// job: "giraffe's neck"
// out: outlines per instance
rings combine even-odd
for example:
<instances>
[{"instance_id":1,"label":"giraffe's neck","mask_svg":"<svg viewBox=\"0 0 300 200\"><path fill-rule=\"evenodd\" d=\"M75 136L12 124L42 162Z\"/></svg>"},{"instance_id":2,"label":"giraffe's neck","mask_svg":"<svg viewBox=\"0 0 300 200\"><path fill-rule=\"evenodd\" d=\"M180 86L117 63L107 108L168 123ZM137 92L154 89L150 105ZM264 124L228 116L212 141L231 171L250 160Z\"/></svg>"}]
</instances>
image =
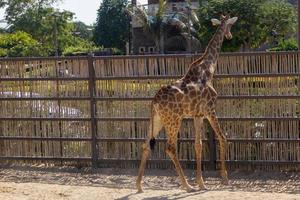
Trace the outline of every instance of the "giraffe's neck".
<instances>
[{"instance_id":1,"label":"giraffe's neck","mask_svg":"<svg viewBox=\"0 0 300 200\"><path fill-rule=\"evenodd\" d=\"M188 79L192 81L196 81L202 78L203 72L204 71L210 73L207 78L207 79L211 79L213 74L214 73L217 61L221 48L223 42L225 30L225 24L223 21L221 25L220 25L210 41L207 46L203 55L198 59L191 64L186 74L183 78L184 79Z\"/></svg>"},{"instance_id":2,"label":"giraffe's neck","mask_svg":"<svg viewBox=\"0 0 300 200\"><path fill-rule=\"evenodd\" d=\"M208 44L202 57L203 58L198 59L198 60L202 59L201 60L210 62L212 67L215 66L216 63L219 55L224 38L224 35L225 23L222 23L218 28L216 32Z\"/></svg>"}]
</instances>

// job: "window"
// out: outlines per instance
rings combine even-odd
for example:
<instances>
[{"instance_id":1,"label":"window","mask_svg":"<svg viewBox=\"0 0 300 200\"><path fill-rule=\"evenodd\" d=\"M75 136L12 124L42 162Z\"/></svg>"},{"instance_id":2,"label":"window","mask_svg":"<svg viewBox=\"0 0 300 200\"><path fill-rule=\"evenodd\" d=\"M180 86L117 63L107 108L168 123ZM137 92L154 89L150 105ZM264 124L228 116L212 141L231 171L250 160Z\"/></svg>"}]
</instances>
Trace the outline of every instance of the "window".
<instances>
[{"instance_id":1,"label":"window","mask_svg":"<svg viewBox=\"0 0 300 200\"><path fill-rule=\"evenodd\" d=\"M146 50L146 48L144 47L139 47L139 52L140 54L144 54Z\"/></svg>"},{"instance_id":2,"label":"window","mask_svg":"<svg viewBox=\"0 0 300 200\"><path fill-rule=\"evenodd\" d=\"M148 47L148 52L151 53L155 53L155 47Z\"/></svg>"}]
</instances>

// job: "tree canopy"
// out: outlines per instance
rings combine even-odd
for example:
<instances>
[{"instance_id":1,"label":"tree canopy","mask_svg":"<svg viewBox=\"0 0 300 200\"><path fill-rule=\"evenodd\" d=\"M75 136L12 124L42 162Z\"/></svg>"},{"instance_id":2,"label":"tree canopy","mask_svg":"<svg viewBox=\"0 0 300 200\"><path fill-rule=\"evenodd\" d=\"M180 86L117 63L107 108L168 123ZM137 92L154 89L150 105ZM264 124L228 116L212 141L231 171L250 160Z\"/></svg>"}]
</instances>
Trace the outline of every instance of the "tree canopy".
<instances>
[{"instance_id":1,"label":"tree canopy","mask_svg":"<svg viewBox=\"0 0 300 200\"><path fill-rule=\"evenodd\" d=\"M126 8L128 1L126 0L103 0L103 1L99 8L96 22L93 40L97 45L106 47L107 48L117 48L125 51L126 41L128 41L129 36L130 32L129 33L130 27L130 21L129 17L126 12Z\"/></svg>"},{"instance_id":2,"label":"tree canopy","mask_svg":"<svg viewBox=\"0 0 300 200\"><path fill-rule=\"evenodd\" d=\"M18 31L16 33L10 34L4 33L6 34L0 34L0 57L11 57L30 56L43 56L47 55L47 53L40 43L34 39L28 34L24 32Z\"/></svg>"},{"instance_id":3,"label":"tree canopy","mask_svg":"<svg viewBox=\"0 0 300 200\"><path fill-rule=\"evenodd\" d=\"M47 8L51 7L51 6L53 3L61 1L62 0L0 0L0 7L6 7L5 14L5 19L7 20L8 24L13 24L20 18L30 10L34 10L39 11L40 9Z\"/></svg>"},{"instance_id":4,"label":"tree canopy","mask_svg":"<svg viewBox=\"0 0 300 200\"><path fill-rule=\"evenodd\" d=\"M212 0L208 1L204 0L200 0L199 17L201 26L200 37L203 44L207 44L214 31L215 28L211 26L210 18L218 18L222 14L230 13L233 16L239 17L238 22L232 27L233 41L224 41L223 50L228 51L233 51L242 50L247 51L253 48L258 48L266 42L272 43L271 42L276 36L287 37L296 33L296 13L295 8L291 4L284 0Z\"/></svg>"},{"instance_id":5,"label":"tree canopy","mask_svg":"<svg viewBox=\"0 0 300 200\"><path fill-rule=\"evenodd\" d=\"M45 55L55 55L57 49L58 55L64 54L65 51L70 51L70 49L80 49L81 51L89 49L93 45L91 41L91 34L92 30L88 33L83 22L73 22L73 13L69 11L60 11L54 8L52 4L60 0L0 0L0 6L5 6L5 18L9 26L8 32L13 33L21 31L29 35L43 47L43 51L48 53ZM77 27L79 23L81 27ZM87 34L90 34L88 37Z\"/></svg>"},{"instance_id":6,"label":"tree canopy","mask_svg":"<svg viewBox=\"0 0 300 200\"><path fill-rule=\"evenodd\" d=\"M89 26L84 23L80 21L76 21L75 23L74 21L74 34L79 37L86 40L92 40L93 35L93 31L94 27L93 26Z\"/></svg>"},{"instance_id":7,"label":"tree canopy","mask_svg":"<svg viewBox=\"0 0 300 200\"><path fill-rule=\"evenodd\" d=\"M283 49L292 50L296 49L294 40L289 38L295 37L296 29L296 8L289 2L295 2L292 0L199 0L199 8L197 13L199 21L191 19L196 19L194 14L187 16L187 13L181 12L170 14L166 12L166 0L160 0L160 5L153 16L149 15L145 10L141 9L133 14L142 20L149 35L156 43L159 49L165 47L174 51L179 50L188 50L183 47L190 39L194 47L198 38L200 40L202 48L204 48L212 36L215 30L210 21L211 18L219 18L221 14L231 13L231 16L235 16L239 17L238 22L232 27L233 40L224 42L223 51L248 51L266 46L272 50L278 50ZM88 26L81 22L73 22L74 13L67 11L61 11L54 8L53 4L64 0L0 0L0 7L5 8L5 18L9 28L0 30L1 38L3 39L0 56L23 56L27 55L36 56L43 56L55 55L57 48L59 55L69 55L77 52L81 53L88 52L95 50L100 50L104 47L118 49L125 51L125 45L130 36L130 16L127 8L128 4L128 0L103 0L98 11L97 20L95 26ZM11 39L12 46L8 45Z\"/></svg>"},{"instance_id":8,"label":"tree canopy","mask_svg":"<svg viewBox=\"0 0 300 200\"><path fill-rule=\"evenodd\" d=\"M52 8L42 8L39 10L33 10L29 9L27 12L22 15L17 19L15 21L10 28L12 32L17 31L23 31L29 33L32 37L40 42L49 49L49 54L55 55L54 54L56 46L56 40L57 42L57 46L59 54L72 42L71 37L72 39L72 33L74 29L74 25L71 21L73 17L73 13L66 11L57 11Z\"/></svg>"}]
</instances>

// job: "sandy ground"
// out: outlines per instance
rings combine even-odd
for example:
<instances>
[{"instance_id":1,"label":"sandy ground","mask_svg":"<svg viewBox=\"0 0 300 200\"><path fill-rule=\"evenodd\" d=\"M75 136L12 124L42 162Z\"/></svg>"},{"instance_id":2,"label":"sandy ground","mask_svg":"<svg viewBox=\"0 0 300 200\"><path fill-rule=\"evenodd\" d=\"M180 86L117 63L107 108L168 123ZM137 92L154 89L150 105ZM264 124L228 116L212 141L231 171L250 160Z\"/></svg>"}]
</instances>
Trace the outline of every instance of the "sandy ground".
<instances>
[{"instance_id":1,"label":"sandy ground","mask_svg":"<svg viewBox=\"0 0 300 200\"><path fill-rule=\"evenodd\" d=\"M279 173L251 172L239 172L237 171L229 173L230 182L229 186L221 185L219 175L215 172L206 172L203 174L208 190L191 193L187 193L179 188L179 181L174 170L147 170L144 182L145 193L137 194L134 186L137 170L119 169L99 169L95 170L88 168L81 169L65 167L54 167L36 166L32 167L24 166L0 166L0 200L10 199L15 200L21 199L32 200L69 199L88 200L97 199L101 200L122 199L143 199L147 200L156 199L201 199L212 200L210 199L226 200L255 199L272 200L276 199L281 200L300 200L300 173L289 173L283 172ZM191 184L194 184L194 171L190 170L185 170L188 179Z\"/></svg>"}]
</instances>

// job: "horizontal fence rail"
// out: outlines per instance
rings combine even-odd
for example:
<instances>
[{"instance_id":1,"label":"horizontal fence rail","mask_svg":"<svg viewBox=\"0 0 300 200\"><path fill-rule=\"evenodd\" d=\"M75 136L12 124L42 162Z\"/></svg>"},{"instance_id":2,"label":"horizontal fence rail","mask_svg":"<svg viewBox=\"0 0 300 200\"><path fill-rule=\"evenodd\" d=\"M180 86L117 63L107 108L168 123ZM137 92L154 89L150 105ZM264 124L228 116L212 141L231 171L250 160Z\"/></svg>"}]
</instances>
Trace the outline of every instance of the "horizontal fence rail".
<instances>
[{"instance_id":1,"label":"horizontal fence rail","mask_svg":"<svg viewBox=\"0 0 300 200\"><path fill-rule=\"evenodd\" d=\"M4 136L0 136L1 141L2 140L28 140L49 141L90 141L94 139L92 138L86 138L56 137L49 137L45 138L41 137L22 137ZM239 138L236 138L232 139L228 139L227 142L239 142L250 143L254 143L259 142L257 143L274 142L284 142L299 143L300 139L271 139L267 138L255 139ZM95 138L100 142L143 142L147 139L145 138ZM177 140L179 141L177 142L194 142L196 138L181 138ZM156 141L159 142L165 142L168 140L165 138L157 138ZM204 139L201 141L205 142L208 142L208 139Z\"/></svg>"},{"instance_id":2,"label":"horizontal fence rail","mask_svg":"<svg viewBox=\"0 0 300 200\"><path fill-rule=\"evenodd\" d=\"M40 100L45 101L68 100L90 100L90 97L0 97L0 101L36 101ZM222 95L218 96L218 99L299 99L300 95L242 95L238 96L230 95ZM95 100L100 101L152 101L154 97L102 97L94 97Z\"/></svg>"},{"instance_id":3,"label":"horizontal fence rail","mask_svg":"<svg viewBox=\"0 0 300 200\"><path fill-rule=\"evenodd\" d=\"M289 121L296 121L300 120L300 117L237 117L239 118L231 117L219 117L218 120L221 121L260 121L280 121L284 120ZM125 117L100 117L102 118L97 118L97 120L102 121L149 121L150 119L151 118L145 117L131 117L133 118ZM194 120L192 119L187 118L183 120Z\"/></svg>"},{"instance_id":4,"label":"horizontal fence rail","mask_svg":"<svg viewBox=\"0 0 300 200\"><path fill-rule=\"evenodd\" d=\"M2 110L0 114L0 161L29 162L88 162L96 166L110 167L112 166L137 167L141 156L141 146L147 136L150 104L156 91L163 85L169 84L184 75L190 63L200 55L152 55L148 56L116 56L96 57L92 56L74 57L0 59L0 102ZM281 169L300 169L300 52L279 52L273 53L255 52L253 53L239 53L221 54L214 79L214 86L219 94L217 106L217 114L228 142L226 161L230 168L264 169L268 170ZM193 151L194 133L192 119L184 119L178 138L179 160L187 167L193 167L195 156ZM214 139L210 126L206 123L206 132L203 136L203 161L204 169L216 169L219 165L218 141ZM159 136L157 145L147 167L161 168L171 167L172 164L165 153L166 141L164 129Z\"/></svg>"}]
</instances>

